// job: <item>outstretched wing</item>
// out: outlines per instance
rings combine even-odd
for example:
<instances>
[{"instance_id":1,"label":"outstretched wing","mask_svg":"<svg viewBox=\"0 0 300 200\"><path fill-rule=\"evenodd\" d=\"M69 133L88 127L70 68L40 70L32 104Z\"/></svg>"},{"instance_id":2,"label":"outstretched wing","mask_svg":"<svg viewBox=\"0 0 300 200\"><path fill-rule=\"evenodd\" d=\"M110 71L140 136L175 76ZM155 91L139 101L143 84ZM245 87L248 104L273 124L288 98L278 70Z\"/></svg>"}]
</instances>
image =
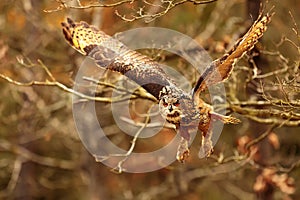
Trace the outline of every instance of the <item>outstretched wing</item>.
<instances>
[{"instance_id":1,"label":"outstretched wing","mask_svg":"<svg viewBox=\"0 0 300 200\"><path fill-rule=\"evenodd\" d=\"M271 18L273 14L260 15L245 35L237 41L233 48L220 58L212 62L209 66L204 72L198 80L193 90L193 98L198 99L201 92L205 90L209 86L213 85L222 81L228 78L233 68L236 61L240 58L247 52L251 50L258 41L263 35L267 28L268 23L270 22Z\"/></svg>"},{"instance_id":2,"label":"outstretched wing","mask_svg":"<svg viewBox=\"0 0 300 200\"><path fill-rule=\"evenodd\" d=\"M137 83L145 89L157 99L159 98L159 94L163 87L175 84L160 67L157 62L155 62L148 57L137 52L129 49L124 44L85 22L76 23L68 17L67 22L62 22L63 31L65 38L71 46L82 54L90 57L94 59L97 65L104 67L113 71L116 71L121 73Z\"/></svg>"}]
</instances>

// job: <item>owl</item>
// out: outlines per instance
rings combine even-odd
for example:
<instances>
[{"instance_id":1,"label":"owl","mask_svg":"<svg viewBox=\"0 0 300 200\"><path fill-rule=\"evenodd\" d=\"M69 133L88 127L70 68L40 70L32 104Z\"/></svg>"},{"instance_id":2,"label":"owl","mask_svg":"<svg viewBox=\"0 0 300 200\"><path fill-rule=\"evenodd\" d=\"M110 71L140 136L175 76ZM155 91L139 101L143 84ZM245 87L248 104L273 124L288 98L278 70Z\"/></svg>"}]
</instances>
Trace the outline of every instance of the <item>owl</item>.
<instances>
[{"instance_id":1,"label":"owl","mask_svg":"<svg viewBox=\"0 0 300 200\"><path fill-rule=\"evenodd\" d=\"M85 22L75 22L68 17L67 22L62 22L62 29L66 40L71 46L82 54L91 57L98 66L121 73L141 86L158 100L160 114L167 122L175 125L177 131L181 138L178 148L176 157L178 161L183 162L189 157L189 144L191 132L198 131L202 134L201 144L199 154L200 157L208 157L213 152L211 122L215 120L219 120L226 124L228 123L235 124L241 121L231 116L225 116L214 112L213 107L201 99L201 94L207 87L218 83L227 79L230 75L236 61L253 48L266 30L273 14L269 14L263 15L261 14L244 36L238 40L234 46L225 54L221 58L217 59L209 64L204 72L199 78L194 87L189 93L183 91L180 87L176 85L174 80L167 75L157 62L146 56L138 52L127 48L124 44Z\"/></svg>"}]
</instances>

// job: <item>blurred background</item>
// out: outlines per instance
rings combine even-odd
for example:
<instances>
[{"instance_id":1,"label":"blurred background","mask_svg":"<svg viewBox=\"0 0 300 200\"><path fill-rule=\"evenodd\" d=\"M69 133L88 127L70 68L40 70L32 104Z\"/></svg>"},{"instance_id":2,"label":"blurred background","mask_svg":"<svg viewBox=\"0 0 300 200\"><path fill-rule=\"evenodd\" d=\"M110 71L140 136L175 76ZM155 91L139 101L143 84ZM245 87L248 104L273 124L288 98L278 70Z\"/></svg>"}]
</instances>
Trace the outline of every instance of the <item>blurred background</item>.
<instances>
[{"instance_id":1,"label":"blurred background","mask_svg":"<svg viewBox=\"0 0 300 200\"><path fill-rule=\"evenodd\" d=\"M208 51L212 58L217 58L233 45L236 40L246 32L258 15L261 1L257 0L220 0L209 3L194 0L168 1L155 0L151 1L119 1L39 0L1 0L0 5L0 86L1 90L0 113L0 199L166 199L299 199L300 172L299 168L300 162L300 104L299 100L300 82L300 36L298 27L300 23L300 2L295 0L263 2L267 11L274 6L275 15L267 31L254 50L238 62L231 77L224 83L228 96L226 106L228 113L242 120L240 125L225 125L211 158L201 159L197 157L200 141L197 137L191 148L192 155L185 164L175 162L168 167L154 172L137 174L125 173L118 173L99 162L87 151L78 136L72 114L72 95L69 89L73 87L75 75L84 58L65 42L61 29L61 22L70 17L77 21L85 21L96 26L110 35L133 28L151 26L167 28L178 31L193 38ZM130 147L132 138L124 134L116 125L112 118L108 102L99 102L99 117L114 143L126 150ZM166 52L146 50L143 52L158 61L172 66L194 84L196 80L195 73L187 62ZM147 152L168 143L174 136L175 132L171 129L166 128L152 138L137 140L134 152ZM133 100L138 111L148 113L144 103L156 103L150 100L140 98ZM99 87L99 97L110 97L110 89ZM109 72L107 82L112 82L120 75ZM145 119L132 112L137 122Z\"/></svg>"}]
</instances>

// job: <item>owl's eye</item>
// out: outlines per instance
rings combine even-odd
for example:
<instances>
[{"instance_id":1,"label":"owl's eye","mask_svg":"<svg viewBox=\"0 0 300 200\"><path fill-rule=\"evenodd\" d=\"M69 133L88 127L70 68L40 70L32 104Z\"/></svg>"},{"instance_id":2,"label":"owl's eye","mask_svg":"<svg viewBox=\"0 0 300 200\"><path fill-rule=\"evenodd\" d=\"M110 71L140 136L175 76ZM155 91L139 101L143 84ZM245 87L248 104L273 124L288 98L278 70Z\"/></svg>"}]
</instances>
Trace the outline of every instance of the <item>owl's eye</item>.
<instances>
[{"instance_id":1,"label":"owl's eye","mask_svg":"<svg viewBox=\"0 0 300 200\"><path fill-rule=\"evenodd\" d=\"M166 107L168 106L168 104L165 100L164 98L163 101L163 106Z\"/></svg>"},{"instance_id":2,"label":"owl's eye","mask_svg":"<svg viewBox=\"0 0 300 200\"><path fill-rule=\"evenodd\" d=\"M172 104L177 107L180 105L179 100L178 99L175 103Z\"/></svg>"}]
</instances>

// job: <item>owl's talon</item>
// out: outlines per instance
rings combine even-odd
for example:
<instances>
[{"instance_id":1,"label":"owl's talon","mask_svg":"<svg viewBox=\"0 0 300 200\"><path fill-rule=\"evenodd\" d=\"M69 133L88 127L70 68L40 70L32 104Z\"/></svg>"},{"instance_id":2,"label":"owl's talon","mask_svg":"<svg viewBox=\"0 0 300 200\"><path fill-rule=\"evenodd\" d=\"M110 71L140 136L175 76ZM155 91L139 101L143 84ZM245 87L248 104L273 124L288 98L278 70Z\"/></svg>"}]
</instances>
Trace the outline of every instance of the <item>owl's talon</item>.
<instances>
[{"instance_id":1,"label":"owl's talon","mask_svg":"<svg viewBox=\"0 0 300 200\"><path fill-rule=\"evenodd\" d=\"M187 158L188 158L190 154L189 149L187 149L183 152L178 151L177 154L176 158L179 162L184 163Z\"/></svg>"},{"instance_id":2,"label":"owl's talon","mask_svg":"<svg viewBox=\"0 0 300 200\"><path fill-rule=\"evenodd\" d=\"M200 94L208 87L227 79L232 71L236 61L242 57L246 52L250 51L263 35L271 18L274 13L267 14L266 16L260 15L246 34L238 41L234 47L220 58L210 63L202 75L198 80L191 94L185 92L175 84L176 81L168 77L167 73L160 67L159 63L155 62L150 58L128 48L122 43L94 27L89 25L85 22L75 22L68 18L67 21L62 23L63 31L65 38L69 44L83 55L91 57L99 67L118 72L126 76L140 85L159 102L159 111L166 121L175 125L182 138L178 147L176 157L179 162L184 162L189 156L189 143L190 139L189 130L194 130L198 128L202 133L202 145L199 152L199 158L208 157L213 153L213 147L211 137L213 132L209 129L212 119L220 120L226 124L238 124L240 120L230 116L224 116L213 111L213 107L205 102L200 98ZM154 82L145 84L149 80Z\"/></svg>"},{"instance_id":3,"label":"owl's talon","mask_svg":"<svg viewBox=\"0 0 300 200\"><path fill-rule=\"evenodd\" d=\"M189 156L190 155L188 143L188 140L184 139L186 138L181 137L181 140L178 147L177 152L176 158L179 162L183 163Z\"/></svg>"},{"instance_id":4,"label":"owl's talon","mask_svg":"<svg viewBox=\"0 0 300 200\"><path fill-rule=\"evenodd\" d=\"M198 155L199 158L210 157L211 153L212 154L214 150L213 148L209 149L205 149L204 147L200 147L200 149Z\"/></svg>"}]
</instances>

